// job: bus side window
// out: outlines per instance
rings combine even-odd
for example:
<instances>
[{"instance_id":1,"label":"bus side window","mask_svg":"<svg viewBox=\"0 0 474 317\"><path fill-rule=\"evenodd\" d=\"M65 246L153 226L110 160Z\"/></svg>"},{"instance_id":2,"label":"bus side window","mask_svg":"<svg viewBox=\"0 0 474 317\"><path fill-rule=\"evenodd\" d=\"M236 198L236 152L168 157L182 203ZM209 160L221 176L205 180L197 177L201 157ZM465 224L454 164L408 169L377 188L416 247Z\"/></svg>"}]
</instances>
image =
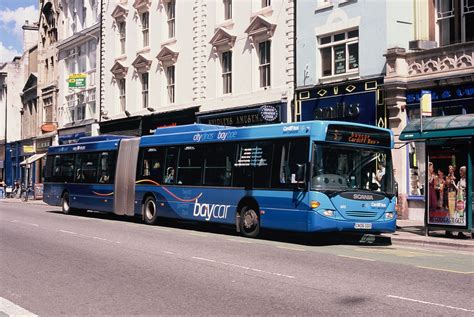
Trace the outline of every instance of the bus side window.
<instances>
[{"instance_id":1,"label":"bus side window","mask_svg":"<svg viewBox=\"0 0 474 317\"><path fill-rule=\"evenodd\" d=\"M170 147L166 149L166 153L165 172L165 176L164 183L167 184L175 184L176 178L176 171L178 155L179 148L177 147Z\"/></svg>"},{"instance_id":2,"label":"bus side window","mask_svg":"<svg viewBox=\"0 0 474 317\"><path fill-rule=\"evenodd\" d=\"M50 157L52 160L52 168L51 181L54 182L62 182L60 174L61 174L61 156L59 155L55 155Z\"/></svg>"},{"instance_id":3,"label":"bus side window","mask_svg":"<svg viewBox=\"0 0 474 317\"><path fill-rule=\"evenodd\" d=\"M108 184L113 183L114 179L115 169L115 152L102 152L100 156L99 173L99 183L104 184Z\"/></svg>"},{"instance_id":4,"label":"bus side window","mask_svg":"<svg viewBox=\"0 0 474 317\"><path fill-rule=\"evenodd\" d=\"M309 139L296 139L290 141L289 152L289 157L288 162L290 181L291 184L296 184L296 173L298 168L298 164L306 164L309 160Z\"/></svg>"},{"instance_id":5,"label":"bus side window","mask_svg":"<svg viewBox=\"0 0 474 317\"><path fill-rule=\"evenodd\" d=\"M61 161L60 172L60 177L62 182L73 182L74 180L74 167L75 155L73 154L64 154L66 155L62 155Z\"/></svg>"},{"instance_id":6,"label":"bus side window","mask_svg":"<svg viewBox=\"0 0 474 317\"><path fill-rule=\"evenodd\" d=\"M244 142L239 144L237 151L236 160L234 166L234 186L241 187L269 188L270 186L272 161L273 157L273 140L265 141Z\"/></svg>"},{"instance_id":7,"label":"bus side window","mask_svg":"<svg viewBox=\"0 0 474 317\"><path fill-rule=\"evenodd\" d=\"M162 183L164 170L163 171L165 148L156 148L147 148L143 149L142 156L142 163L140 179L150 179L160 184Z\"/></svg>"},{"instance_id":8,"label":"bus side window","mask_svg":"<svg viewBox=\"0 0 474 317\"><path fill-rule=\"evenodd\" d=\"M204 154L202 150L203 146L199 145L189 145L181 147L179 157L178 170L176 176L179 184L188 185L192 185L197 186L202 184L202 173L204 158L203 159Z\"/></svg>"},{"instance_id":9,"label":"bus side window","mask_svg":"<svg viewBox=\"0 0 474 317\"><path fill-rule=\"evenodd\" d=\"M209 186L230 186L232 178L232 169L235 147L233 143L222 143L220 144L209 144L205 145L203 151L202 151L205 158L204 171L204 177L203 184Z\"/></svg>"},{"instance_id":10,"label":"bus side window","mask_svg":"<svg viewBox=\"0 0 474 317\"><path fill-rule=\"evenodd\" d=\"M48 155L46 158L46 165L44 174L45 180L45 182L51 182L53 181L52 177L54 169L54 157L56 157L52 155Z\"/></svg>"},{"instance_id":11,"label":"bus side window","mask_svg":"<svg viewBox=\"0 0 474 317\"><path fill-rule=\"evenodd\" d=\"M75 181L82 183L97 183L97 172L99 160L99 153L81 153L77 155L75 175Z\"/></svg>"}]
</instances>

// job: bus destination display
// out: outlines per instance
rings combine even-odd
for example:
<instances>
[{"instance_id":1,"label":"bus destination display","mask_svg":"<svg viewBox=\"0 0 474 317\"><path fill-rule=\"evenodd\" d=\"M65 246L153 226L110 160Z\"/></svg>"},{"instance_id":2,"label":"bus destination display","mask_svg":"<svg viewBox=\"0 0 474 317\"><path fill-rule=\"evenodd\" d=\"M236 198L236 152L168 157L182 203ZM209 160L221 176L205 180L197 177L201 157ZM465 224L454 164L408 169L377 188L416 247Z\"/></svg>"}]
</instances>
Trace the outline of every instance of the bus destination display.
<instances>
[{"instance_id":1,"label":"bus destination display","mask_svg":"<svg viewBox=\"0 0 474 317\"><path fill-rule=\"evenodd\" d=\"M330 125L327 132L326 141L341 142L370 145L379 146L383 146L390 147L391 145L390 133L370 128L361 129L350 126L334 125Z\"/></svg>"}]
</instances>

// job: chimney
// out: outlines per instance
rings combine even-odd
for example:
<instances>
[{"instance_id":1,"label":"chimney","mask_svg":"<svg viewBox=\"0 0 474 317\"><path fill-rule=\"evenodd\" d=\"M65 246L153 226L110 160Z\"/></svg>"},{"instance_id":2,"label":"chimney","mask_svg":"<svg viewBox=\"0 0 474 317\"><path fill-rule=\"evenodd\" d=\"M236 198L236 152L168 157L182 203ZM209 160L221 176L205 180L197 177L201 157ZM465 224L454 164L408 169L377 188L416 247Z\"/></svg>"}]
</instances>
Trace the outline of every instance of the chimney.
<instances>
[{"instance_id":1,"label":"chimney","mask_svg":"<svg viewBox=\"0 0 474 317\"><path fill-rule=\"evenodd\" d=\"M25 20L25 24L22 26L23 32L23 50L24 52L31 48L32 47L37 44L38 38L38 25L33 24L29 24L29 20Z\"/></svg>"}]
</instances>

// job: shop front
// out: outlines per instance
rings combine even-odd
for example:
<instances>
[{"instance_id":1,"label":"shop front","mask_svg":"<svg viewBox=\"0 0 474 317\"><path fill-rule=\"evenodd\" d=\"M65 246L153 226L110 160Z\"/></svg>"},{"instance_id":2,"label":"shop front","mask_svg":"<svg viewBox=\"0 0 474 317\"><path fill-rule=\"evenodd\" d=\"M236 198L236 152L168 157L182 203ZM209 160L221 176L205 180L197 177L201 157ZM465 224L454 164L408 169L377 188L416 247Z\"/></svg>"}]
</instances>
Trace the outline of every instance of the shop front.
<instances>
[{"instance_id":1,"label":"shop front","mask_svg":"<svg viewBox=\"0 0 474 317\"><path fill-rule=\"evenodd\" d=\"M59 129L58 130L58 141L59 145L69 144L76 143L78 142L79 138L92 135L92 124L85 124L85 125L70 127Z\"/></svg>"},{"instance_id":2,"label":"shop front","mask_svg":"<svg viewBox=\"0 0 474 317\"><path fill-rule=\"evenodd\" d=\"M142 133L142 116L138 116L134 117L120 119L100 122L100 134L115 135L140 136Z\"/></svg>"},{"instance_id":3,"label":"shop front","mask_svg":"<svg viewBox=\"0 0 474 317\"><path fill-rule=\"evenodd\" d=\"M400 141L411 142L417 142L423 146L418 146L418 153L425 161L417 167L418 182L423 184L422 191L416 193L423 197L425 213L424 218L426 231L428 235L430 230L442 230L460 232L470 232L472 238L473 200L473 168L474 128L474 114L422 118L422 122L418 119L414 119L405 127L400 136Z\"/></svg>"},{"instance_id":4,"label":"shop front","mask_svg":"<svg viewBox=\"0 0 474 317\"><path fill-rule=\"evenodd\" d=\"M183 110L167 112L154 114L142 117L142 135L150 135L154 133L157 128L176 126L181 125L192 124L196 122L196 113L199 109L199 107L191 107Z\"/></svg>"},{"instance_id":5,"label":"shop front","mask_svg":"<svg viewBox=\"0 0 474 317\"><path fill-rule=\"evenodd\" d=\"M382 127L386 127L386 113L383 96L382 86L383 82L382 78L361 81L353 81L327 85L320 85L310 88L298 89L296 94L297 100L296 99L295 117L297 121L324 120L333 120L354 122Z\"/></svg>"},{"instance_id":6,"label":"shop front","mask_svg":"<svg viewBox=\"0 0 474 317\"><path fill-rule=\"evenodd\" d=\"M22 140L20 143L19 156L17 156L14 164L17 165L20 172L16 179L22 186L26 187L34 183L35 179L34 180L34 175L35 171L34 166L32 168L27 164L24 163L30 158L35 156L35 145L33 139L26 140Z\"/></svg>"},{"instance_id":7,"label":"shop front","mask_svg":"<svg viewBox=\"0 0 474 317\"><path fill-rule=\"evenodd\" d=\"M287 115L286 112L286 103L278 102L276 103L268 103L242 107L232 108L232 110L228 110L215 112L202 112L197 114L197 122L207 124L227 126L247 126L278 123L282 122L286 122Z\"/></svg>"}]
</instances>

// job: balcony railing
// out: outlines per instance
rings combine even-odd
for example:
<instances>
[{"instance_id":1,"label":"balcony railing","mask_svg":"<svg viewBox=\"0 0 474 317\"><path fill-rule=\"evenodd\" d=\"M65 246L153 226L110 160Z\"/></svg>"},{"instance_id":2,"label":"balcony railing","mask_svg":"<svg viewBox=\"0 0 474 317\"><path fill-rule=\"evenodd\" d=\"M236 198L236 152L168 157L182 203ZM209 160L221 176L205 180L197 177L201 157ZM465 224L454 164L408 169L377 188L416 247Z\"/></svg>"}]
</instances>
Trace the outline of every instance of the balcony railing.
<instances>
[{"instance_id":1,"label":"balcony railing","mask_svg":"<svg viewBox=\"0 0 474 317\"><path fill-rule=\"evenodd\" d=\"M416 52L407 53L406 58L408 66L408 76L412 76L434 74L438 75L445 72L460 71L472 72L474 67L474 42L469 42L467 43L462 43Z\"/></svg>"}]
</instances>

